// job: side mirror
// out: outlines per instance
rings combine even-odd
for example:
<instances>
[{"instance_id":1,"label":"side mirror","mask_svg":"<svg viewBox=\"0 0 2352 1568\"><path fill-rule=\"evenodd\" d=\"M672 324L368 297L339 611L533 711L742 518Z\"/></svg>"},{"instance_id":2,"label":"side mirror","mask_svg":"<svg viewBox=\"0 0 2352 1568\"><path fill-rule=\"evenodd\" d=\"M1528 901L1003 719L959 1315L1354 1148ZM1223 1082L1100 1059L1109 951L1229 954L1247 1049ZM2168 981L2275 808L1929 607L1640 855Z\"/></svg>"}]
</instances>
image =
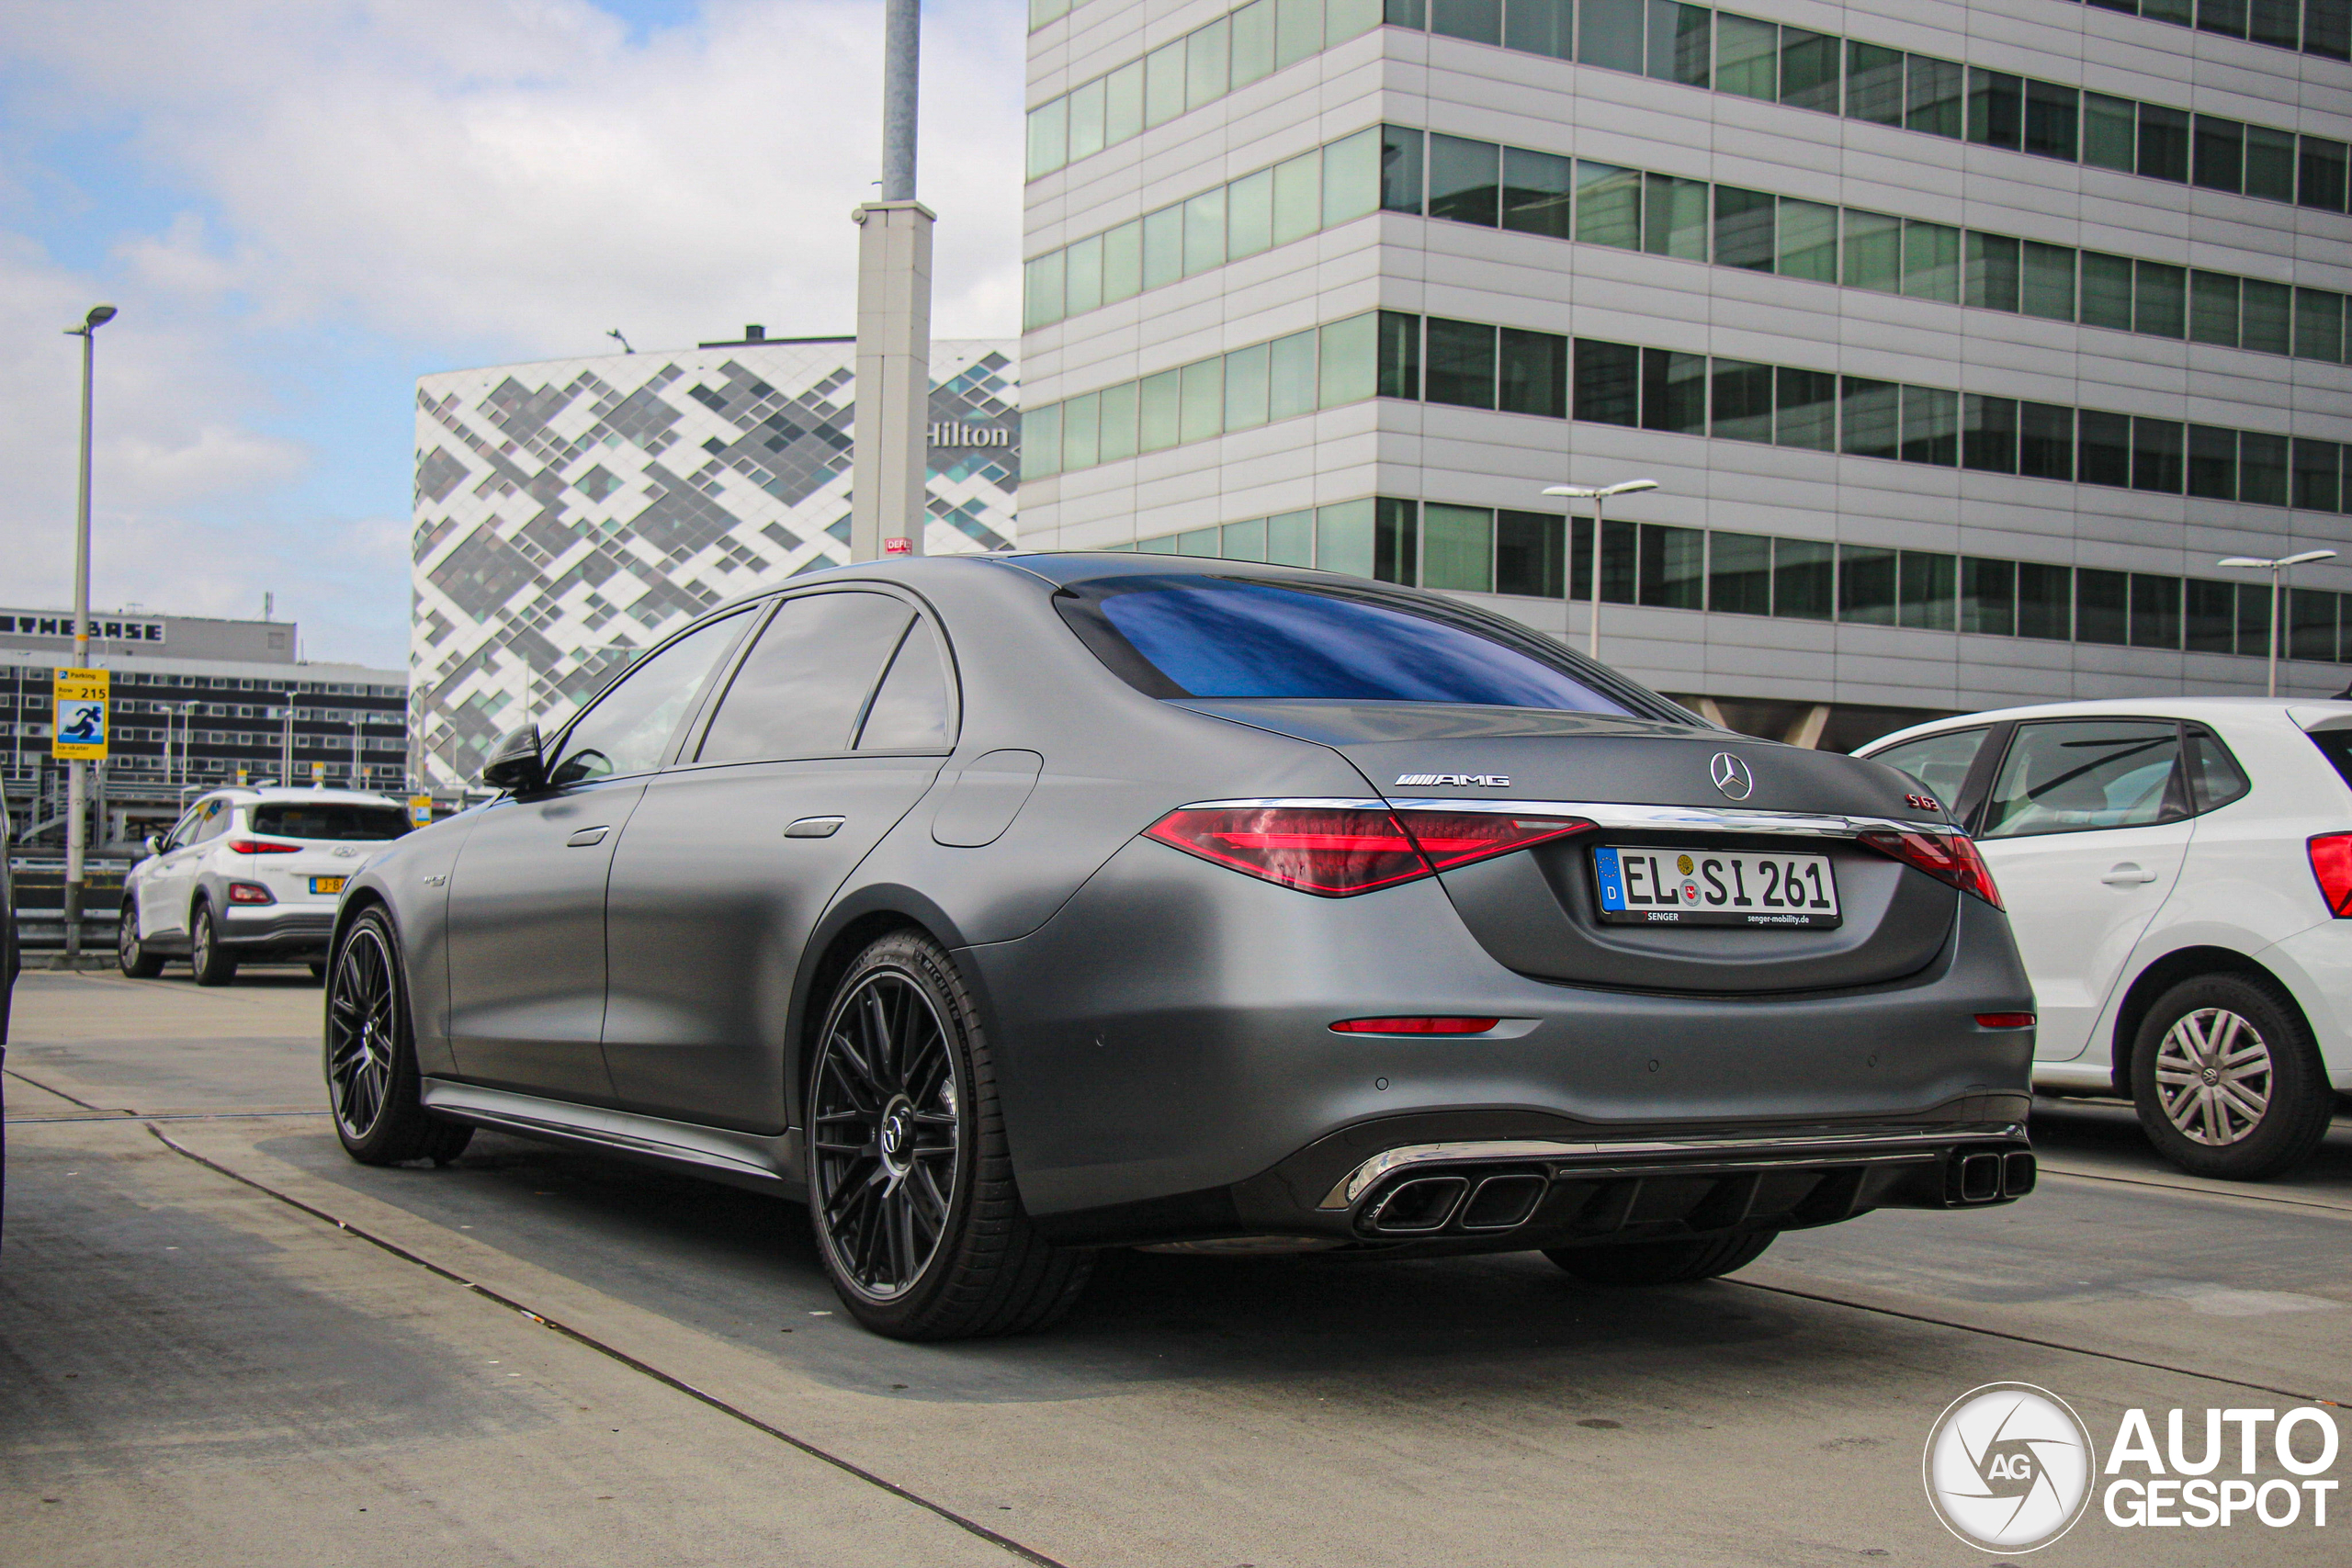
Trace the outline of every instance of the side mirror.
<instances>
[{"instance_id":1,"label":"side mirror","mask_svg":"<svg viewBox=\"0 0 2352 1568\"><path fill-rule=\"evenodd\" d=\"M535 723L527 725L502 739L488 757L479 775L483 784L493 788L519 794L529 793L545 784L545 769L540 735Z\"/></svg>"},{"instance_id":2,"label":"side mirror","mask_svg":"<svg viewBox=\"0 0 2352 1568\"><path fill-rule=\"evenodd\" d=\"M151 857L160 855L162 852L162 841L160 836L151 833L143 840L143 846L147 855Z\"/></svg>"}]
</instances>

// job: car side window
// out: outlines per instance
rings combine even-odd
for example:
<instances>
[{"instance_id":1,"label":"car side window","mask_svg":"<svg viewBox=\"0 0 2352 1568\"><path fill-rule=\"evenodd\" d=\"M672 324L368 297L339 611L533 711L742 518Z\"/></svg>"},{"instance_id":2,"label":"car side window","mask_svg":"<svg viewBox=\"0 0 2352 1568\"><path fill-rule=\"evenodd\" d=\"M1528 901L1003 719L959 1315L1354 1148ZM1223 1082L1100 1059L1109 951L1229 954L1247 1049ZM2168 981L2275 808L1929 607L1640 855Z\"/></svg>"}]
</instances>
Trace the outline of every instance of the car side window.
<instances>
[{"instance_id":1,"label":"car side window","mask_svg":"<svg viewBox=\"0 0 2352 1568\"><path fill-rule=\"evenodd\" d=\"M214 799L201 803L198 808L198 820L192 841L208 841L226 831L234 815L229 801L222 799Z\"/></svg>"},{"instance_id":2,"label":"car side window","mask_svg":"<svg viewBox=\"0 0 2352 1568\"><path fill-rule=\"evenodd\" d=\"M1988 840L2150 825L2188 815L2178 726L2169 720L2086 719L2025 724L2018 726L1995 783L1981 837Z\"/></svg>"},{"instance_id":3,"label":"car side window","mask_svg":"<svg viewBox=\"0 0 2352 1568\"><path fill-rule=\"evenodd\" d=\"M166 852L179 849L192 842L202 823L201 807L190 809L173 829L164 847Z\"/></svg>"},{"instance_id":4,"label":"car side window","mask_svg":"<svg viewBox=\"0 0 2352 1568\"><path fill-rule=\"evenodd\" d=\"M906 633L868 709L855 745L859 750L945 749L953 744L953 712L944 658L936 631L928 617L919 616Z\"/></svg>"},{"instance_id":5,"label":"car side window","mask_svg":"<svg viewBox=\"0 0 2352 1568\"><path fill-rule=\"evenodd\" d=\"M2195 793L2196 809L2201 813L2227 805L2250 793L2251 782L2242 767L2216 735L2199 727L2191 727L2188 732L2188 768Z\"/></svg>"},{"instance_id":6,"label":"car side window","mask_svg":"<svg viewBox=\"0 0 2352 1568\"><path fill-rule=\"evenodd\" d=\"M1871 760L1894 767L1911 776L1948 807L1958 802L1974 761L1990 730L1979 728L1920 737L1872 754Z\"/></svg>"},{"instance_id":7,"label":"car side window","mask_svg":"<svg viewBox=\"0 0 2352 1568\"><path fill-rule=\"evenodd\" d=\"M624 675L572 725L548 773L550 784L564 785L606 776L650 772L662 764L670 740L747 620L743 612L710 623L667 645Z\"/></svg>"},{"instance_id":8,"label":"car side window","mask_svg":"<svg viewBox=\"0 0 2352 1568\"><path fill-rule=\"evenodd\" d=\"M730 679L695 758L702 762L781 759L840 754L852 749L858 723L883 669L914 615L910 608L894 596L868 592L828 592L790 598L782 604Z\"/></svg>"}]
</instances>

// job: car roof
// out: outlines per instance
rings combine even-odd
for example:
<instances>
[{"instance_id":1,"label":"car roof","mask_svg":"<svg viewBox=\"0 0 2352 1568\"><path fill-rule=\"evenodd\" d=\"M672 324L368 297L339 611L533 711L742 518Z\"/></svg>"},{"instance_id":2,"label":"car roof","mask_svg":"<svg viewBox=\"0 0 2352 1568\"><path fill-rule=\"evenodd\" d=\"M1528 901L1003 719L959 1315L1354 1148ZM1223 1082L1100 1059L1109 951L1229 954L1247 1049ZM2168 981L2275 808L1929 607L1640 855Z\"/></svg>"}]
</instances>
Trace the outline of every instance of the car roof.
<instances>
[{"instance_id":1,"label":"car roof","mask_svg":"<svg viewBox=\"0 0 2352 1568\"><path fill-rule=\"evenodd\" d=\"M226 799L240 805L291 802L366 805L403 808L403 803L394 797L373 792L288 786L231 786L206 792L199 799Z\"/></svg>"},{"instance_id":2,"label":"car roof","mask_svg":"<svg viewBox=\"0 0 2352 1568\"><path fill-rule=\"evenodd\" d=\"M1970 713L1912 726L1871 741L1857 754L1869 755L1902 741L1928 735L2014 720L2057 717L2133 716L2205 720L2213 723L2274 720L2302 728L2313 728L2315 720L2352 720L2352 701L2312 698L2177 696L2084 700L2018 706Z\"/></svg>"}]
</instances>

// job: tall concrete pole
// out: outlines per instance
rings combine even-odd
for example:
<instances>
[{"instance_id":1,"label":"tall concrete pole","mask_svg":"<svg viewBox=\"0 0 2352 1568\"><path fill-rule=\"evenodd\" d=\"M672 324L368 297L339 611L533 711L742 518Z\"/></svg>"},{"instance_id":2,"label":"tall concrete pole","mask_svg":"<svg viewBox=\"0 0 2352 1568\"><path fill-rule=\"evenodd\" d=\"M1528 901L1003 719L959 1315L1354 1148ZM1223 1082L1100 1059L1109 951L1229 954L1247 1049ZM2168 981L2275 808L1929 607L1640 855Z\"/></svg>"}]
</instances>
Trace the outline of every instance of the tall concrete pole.
<instances>
[{"instance_id":1,"label":"tall concrete pole","mask_svg":"<svg viewBox=\"0 0 2352 1568\"><path fill-rule=\"evenodd\" d=\"M93 427L94 333L119 313L111 304L93 307L80 326L64 330L83 342L75 547L75 617L74 668L85 670L89 665L90 506ZM62 908L66 960L70 964L79 958L85 895L88 761L78 758L69 760L67 861ZM58 718L53 696L51 717Z\"/></svg>"},{"instance_id":2,"label":"tall concrete pole","mask_svg":"<svg viewBox=\"0 0 2352 1568\"><path fill-rule=\"evenodd\" d=\"M853 219L860 226L851 554L854 561L922 552L926 524L931 281L934 215L915 199L920 0L886 0L882 200L859 207Z\"/></svg>"}]
</instances>

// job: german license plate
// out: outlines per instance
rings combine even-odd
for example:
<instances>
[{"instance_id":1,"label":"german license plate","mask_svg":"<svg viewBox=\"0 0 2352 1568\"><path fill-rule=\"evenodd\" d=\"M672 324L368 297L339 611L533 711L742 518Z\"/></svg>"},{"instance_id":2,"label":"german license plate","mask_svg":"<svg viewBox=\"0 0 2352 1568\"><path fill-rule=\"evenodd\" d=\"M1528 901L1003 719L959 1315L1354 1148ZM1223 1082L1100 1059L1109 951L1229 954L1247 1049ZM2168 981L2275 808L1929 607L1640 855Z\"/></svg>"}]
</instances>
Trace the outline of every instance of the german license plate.
<instances>
[{"instance_id":1,"label":"german license plate","mask_svg":"<svg viewBox=\"0 0 2352 1568\"><path fill-rule=\"evenodd\" d=\"M346 877L339 875L327 876L314 876L310 879L310 891L315 895L341 894L345 885Z\"/></svg>"},{"instance_id":2,"label":"german license plate","mask_svg":"<svg viewBox=\"0 0 2352 1568\"><path fill-rule=\"evenodd\" d=\"M1836 927L1842 923L1833 866L1828 857L1816 854L1707 851L1619 846L1593 850L1600 919L1604 923L1797 928Z\"/></svg>"}]
</instances>

